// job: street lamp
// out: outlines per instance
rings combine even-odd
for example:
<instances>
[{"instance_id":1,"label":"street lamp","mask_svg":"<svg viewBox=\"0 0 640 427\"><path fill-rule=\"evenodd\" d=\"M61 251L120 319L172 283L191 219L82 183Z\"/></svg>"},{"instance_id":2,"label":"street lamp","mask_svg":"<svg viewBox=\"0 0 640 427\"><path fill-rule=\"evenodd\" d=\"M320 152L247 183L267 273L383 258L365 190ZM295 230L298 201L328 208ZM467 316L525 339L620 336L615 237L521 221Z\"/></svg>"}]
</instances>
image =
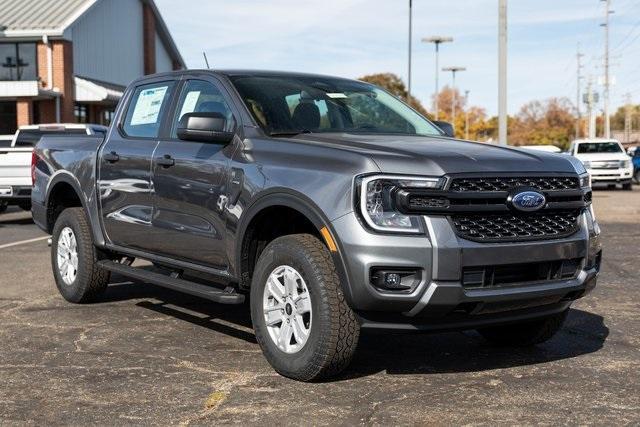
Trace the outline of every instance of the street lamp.
<instances>
[{"instance_id":1,"label":"street lamp","mask_svg":"<svg viewBox=\"0 0 640 427\"><path fill-rule=\"evenodd\" d=\"M469 141L469 106L468 102L470 90L465 90L465 139Z\"/></svg>"},{"instance_id":2,"label":"street lamp","mask_svg":"<svg viewBox=\"0 0 640 427\"><path fill-rule=\"evenodd\" d=\"M409 0L408 38L408 59L407 98L407 103L411 103L411 89L412 55L412 0Z\"/></svg>"},{"instance_id":3,"label":"street lamp","mask_svg":"<svg viewBox=\"0 0 640 427\"><path fill-rule=\"evenodd\" d=\"M456 105L456 91L455 93L456 85L455 81L456 73L459 72L466 71L466 67L456 66L452 66L450 67L446 67L442 68L442 71L450 71L452 74L452 124L455 128Z\"/></svg>"},{"instance_id":4,"label":"street lamp","mask_svg":"<svg viewBox=\"0 0 640 427\"><path fill-rule=\"evenodd\" d=\"M437 36L430 36L432 37L423 38L421 42L430 43L434 43L435 47L435 120L438 120L439 114L439 50L439 45L443 43L449 42L453 42L453 37Z\"/></svg>"}]
</instances>

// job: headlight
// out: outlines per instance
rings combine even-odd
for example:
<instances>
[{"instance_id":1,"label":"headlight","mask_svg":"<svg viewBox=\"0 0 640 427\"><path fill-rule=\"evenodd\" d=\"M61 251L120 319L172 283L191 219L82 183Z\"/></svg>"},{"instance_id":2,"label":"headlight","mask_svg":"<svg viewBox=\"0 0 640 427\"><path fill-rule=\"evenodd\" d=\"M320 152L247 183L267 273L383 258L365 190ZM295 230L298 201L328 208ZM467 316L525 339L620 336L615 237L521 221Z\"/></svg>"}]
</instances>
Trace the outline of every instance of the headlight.
<instances>
[{"instance_id":1,"label":"headlight","mask_svg":"<svg viewBox=\"0 0 640 427\"><path fill-rule=\"evenodd\" d=\"M624 169L629 168L630 168L631 164L631 160L622 160L620 163L620 167Z\"/></svg>"},{"instance_id":2,"label":"headlight","mask_svg":"<svg viewBox=\"0 0 640 427\"><path fill-rule=\"evenodd\" d=\"M591 162L589 161L583 161L583 164L586 169L590 169L591 167Z\"/></svg>"},{"instance_id":3,"label":"headlight","mask_svg":"<svg viewBox=\"0 0 640 427\"><path fill-rule=\"evenodd\" d=\"M416 233L422 233L421 216L406 215L399 212L395 206L395 198L397 190L402 188L427 189L442 189L445 179L436 177L413 177L376 175L361 178L359 185L359 201L361 214L368 225L375 230L385 232Z\"/></svg>"},{"instance_id":4,"label":"headlight","mask_svg":"<svg viewBox=\"0 0 640 427\"><path fill-rule=\"evenodd\" d=\"M588 174L582 174L584 175L580 175L579 180L580 178L580 187L583 188L587 188L591 187L591 176Z\"/></svg>"}]
</instances>

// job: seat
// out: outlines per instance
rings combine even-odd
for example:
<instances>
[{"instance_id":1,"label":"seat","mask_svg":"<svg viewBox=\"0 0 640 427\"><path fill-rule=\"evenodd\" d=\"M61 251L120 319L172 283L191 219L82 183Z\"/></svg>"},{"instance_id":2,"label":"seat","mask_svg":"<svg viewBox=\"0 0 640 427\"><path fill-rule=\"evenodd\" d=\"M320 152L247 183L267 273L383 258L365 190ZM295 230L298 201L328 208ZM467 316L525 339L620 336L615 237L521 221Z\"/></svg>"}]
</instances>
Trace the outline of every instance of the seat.
<instances>
[{"instance_id":1,"label":"seat","mask_svg":"<svg viewBox=\"0 0 640 427\"><path fill-rule=\"evenodd\" d=\"M317 129L320 125L321 118L318 106L311 102L301 102L295 109L292 118L294 125L300 129L311 130Z\"/></svg>"}]
</instances>

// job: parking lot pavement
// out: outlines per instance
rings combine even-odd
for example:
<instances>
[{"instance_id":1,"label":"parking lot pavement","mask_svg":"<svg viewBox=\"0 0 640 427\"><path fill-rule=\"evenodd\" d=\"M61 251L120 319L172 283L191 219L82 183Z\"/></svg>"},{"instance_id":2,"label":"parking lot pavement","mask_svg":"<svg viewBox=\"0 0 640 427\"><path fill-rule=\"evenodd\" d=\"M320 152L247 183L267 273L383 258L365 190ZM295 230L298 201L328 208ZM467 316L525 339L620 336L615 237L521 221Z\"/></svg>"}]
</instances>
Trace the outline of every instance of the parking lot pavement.
<instances>
[{"instance_id":1,"label":"parking lot pavement","mask_svg":"<svg viewBox=\"0 0 640 427\"><path fill-rule=\"evenodd\" d=\"M603 229L604 251L603 273L595 292L575 304L564 328L552 341L531 350L492 349L474 332L423 335L363 334L354 362L342 377L330 382L315 384L298 383L276 375L264 360L252 334L246 308L217 305L149 285L124 282L116 277L100 303L74 306L63 301L53 283L46 239L0 249L0 424L225 424L420 424L640 424L640 299L638 243L640 236L640 190L632 192L604 191L595 192L595 207ZM0 216L0 245L44 236L30 223L28 214L14 211Z\"/></svg>"}]
</instances>

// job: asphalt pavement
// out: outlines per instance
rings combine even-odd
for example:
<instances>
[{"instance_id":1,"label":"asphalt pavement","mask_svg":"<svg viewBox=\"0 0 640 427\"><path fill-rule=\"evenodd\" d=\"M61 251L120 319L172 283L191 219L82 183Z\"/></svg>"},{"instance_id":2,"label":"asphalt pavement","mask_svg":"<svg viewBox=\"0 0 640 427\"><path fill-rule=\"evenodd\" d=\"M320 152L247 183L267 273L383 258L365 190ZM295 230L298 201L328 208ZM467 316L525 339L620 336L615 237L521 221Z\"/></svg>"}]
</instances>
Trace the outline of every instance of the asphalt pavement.
<instances>
[{"instance_id":1,"label":"asphalt pavement","mask_svg":"<svg viewBox=\"0 0 640 427\"><path fill-rule=\"evenodd\" d=\"M537 424L640 425L640 285L637 278L640 271L640 189L632 191L595 191L595 208L603 231L604 257L602 274L595 292L574 304L564 328L549 342L532 349L499 349L491 347L473 331L425 335L363 333L353 364L339 379L317 384L300 383L278 376L263 358L253 335L247 307L223 306L142 283L132 283L116 277L100 302L88 305L70 305L58 295L52 277L46 236L33 225L29 214L15 209L0 215L0 425L242 424L247 425L398 425L434 424L527 425Z\"/></svg>"}]
</instances>

